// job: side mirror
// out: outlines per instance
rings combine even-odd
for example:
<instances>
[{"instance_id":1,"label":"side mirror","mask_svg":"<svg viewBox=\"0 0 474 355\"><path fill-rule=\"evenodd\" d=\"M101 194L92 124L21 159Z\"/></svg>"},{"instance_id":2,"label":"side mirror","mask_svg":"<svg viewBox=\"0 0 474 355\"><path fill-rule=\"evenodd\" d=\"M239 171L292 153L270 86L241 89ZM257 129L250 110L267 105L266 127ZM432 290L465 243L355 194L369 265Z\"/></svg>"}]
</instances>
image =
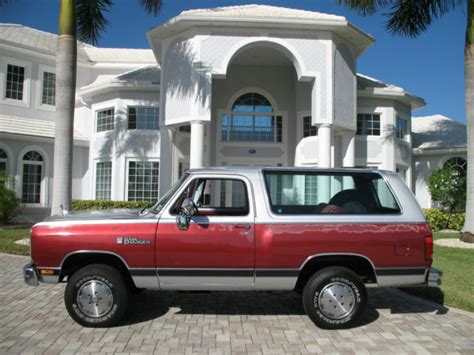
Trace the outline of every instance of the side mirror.
<instances>
[{"instance_id":1,"label":"side mirror","mask_svg":"<svg viewBox=\"0 0 474 355\"><path fill-rule=\"evenodd\" d=\"M180 215L176 217L176 222L179 230L188 230L191 218L190 216L184 215Z\"/></svg>"},{"instance_id":2,"label":"side mirror","mask_svg":"<svg viewBox=\"0 0 474 355\"><path fill-rule=\"evenodd\" d=\"M197 214L197 208L194 202L190 197L183 202L181 209L181 213L176 217L176 222L179 230L188 230L190 225L191 217L192 216L196 214Z\"/></svg>"},{"instance_id":3,"label":"side mirror","mask_svg":"<svg viewBox=\"0 0 474 355\"><path fill-rule=\"evenodd\" d=\"M197 208L193 200L194 199L189 198L187 199L185 199L182 206L182 214L189 217L194 215L198 213Z\"/></svg>"}]
</instances>

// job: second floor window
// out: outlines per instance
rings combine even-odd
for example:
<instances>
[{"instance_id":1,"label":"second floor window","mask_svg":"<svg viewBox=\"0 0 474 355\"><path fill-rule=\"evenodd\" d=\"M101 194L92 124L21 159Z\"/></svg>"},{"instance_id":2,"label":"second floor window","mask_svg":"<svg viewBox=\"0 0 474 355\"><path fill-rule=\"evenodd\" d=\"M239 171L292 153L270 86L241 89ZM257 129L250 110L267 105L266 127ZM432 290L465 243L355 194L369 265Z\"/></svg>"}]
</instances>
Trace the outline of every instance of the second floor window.
<instances>
[{"instance_id":1,"label":"second floor window","mask_svg":"<svg viewBox=\"0 0 474 355\"><path fill-rule=\"evenodd\" d=\"M303 118L303 137L316 136L317 134L317 127L311 125L311 116L306 116L304 117Z\"/></svg>"},{"instance_id":2,"label":"second floor window","mask_svg":"<svg viewBox=\"0 0 474 355\"><path fill-rule=\"evenodd\" d=\"M159 108L155 107L128 107L128 129L136 129L155 130L159 129Z\"/></svg>"},{"instance_id":3,"label":"second floor window","mask_svg":"<svg viewBox=\"0 0 474 355\"><path fill-rule=\"evenodd\" d=\"M43 72L43 77L42 98L41 103L45 105L50 105L54 106L55 104L55 85L56 77L55 73L47 72Z\"/></svg>"},{"instance_id":4,"label":"second floor window","mask_svg":"<svg viewBox=\"0 0 474 355\"><path fill-rule=\"evenodd\" d=\"M407 120L403 119L404 118L397 117L396 120L396 137L400 139L404 140L405 138L408 134L408 125Z\"/></svg>"},{"instance_id":5,"label":"second floor window","mask_svg":"<svg viewBox=\"0 0 474 355\"><path fill-rule=\"evenodd\" d=\"M380 114L357 114L357 135L376 136L380 136Z\"/></svg>"},{"instance_id":6,"label":"second floor window","mask_svg":"<svg viewBox=\"0 0 474 355\"><path fill-rule=\"evenodd\" d=\"M270 102L262 95L255 93L248 93L239 97L234 103L230 114L225 114L221 116L221 137L222 141L239 142L282 142L283 130L283 121L282 116L277 116L273 115L273 108Z\"/></svg>"},{"instance_id":7,"label":"second floor window","mask_svg":"<svg viewBox=\"0 0 474 355\"><path fill-rule=\"evenodd\" d=\"M22 101L24 93L25 67L8 64L7 67L7 72L6 89L5 98L9 99L18 100Z\"/></svg>"},{"instance_id":8,"label":"second floor window","mask_svg":"<svg viewBox=\"0 0 474 355\"><path fill-rule=\"evenodd\" d=\"M97 127L96 131L99 132L107 131L115 129L114 128L114 108L110 108L103 110L97 111Z\"/></svg>"}]
</instances>

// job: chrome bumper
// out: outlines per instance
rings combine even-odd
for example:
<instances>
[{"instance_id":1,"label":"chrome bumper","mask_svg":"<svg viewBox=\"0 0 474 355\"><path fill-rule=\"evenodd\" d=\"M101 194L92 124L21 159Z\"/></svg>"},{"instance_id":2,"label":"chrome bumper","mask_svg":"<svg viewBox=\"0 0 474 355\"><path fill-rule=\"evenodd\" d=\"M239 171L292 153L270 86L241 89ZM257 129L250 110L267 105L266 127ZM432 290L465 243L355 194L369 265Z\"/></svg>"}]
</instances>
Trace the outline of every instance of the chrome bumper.
<instances>
[{"instance_id":1,"label":"chrome bumper","mask_svg":"<svg viewBox=\"0 0 474 355\"><path fill-rule=\"evenodd\" d=\"M38 274L36 269L31 262L23 267L23 274L24 280L27 285L34 286L38 286L39 284L39 279Z\"/></svg>"},{"instance_id":2,"label":"chrome bumper","mask_svg":"<svg viewBox=\"0 0 474 355\"><path fill-rule=\"evenodd\" d=\"M442 271L434 268L430 268L432 269L428 269L426 279L426 283L428 287L439 287L441 284Z\"/></svg>"}]
</instances>

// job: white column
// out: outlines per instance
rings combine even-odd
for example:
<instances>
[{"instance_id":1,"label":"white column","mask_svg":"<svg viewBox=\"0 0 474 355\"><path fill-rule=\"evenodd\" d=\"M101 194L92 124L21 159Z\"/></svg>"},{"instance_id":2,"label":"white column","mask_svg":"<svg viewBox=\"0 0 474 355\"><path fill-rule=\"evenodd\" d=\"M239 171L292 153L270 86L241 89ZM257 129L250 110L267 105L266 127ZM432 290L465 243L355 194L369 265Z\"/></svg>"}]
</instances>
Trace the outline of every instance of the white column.
<instances>
[{"instance_id":1,"label":"white column","mask_svg":"<svg viewBox=\"0 0 474 355\"><path fill-rule=\"evenodd\" d=\"M410 157L410 165L407 167L406 172L406 183L409 188L414 192L413 179L413 177L412 162Z\"/></svg>"},{"instance_id":2,"label":"white column","mask_svg":"<svg viewBox=\"0 0 474 355\"><path fill-rule=\"evenodd\" d=\"M204 167L204 121L191 121L190 151L190 168L200 168Z\"/></svg>"},{"instance_id":3,"label":"white column","mask_svg":"<svg viewBox=\"0 0 474 355\"><path fill-rule=\"evenodd\" d=\"M343 160L343 167L354 167L355 165L355 133L350 131L346 132L344 132L342 136L342 140Z\"/></svg>"},{"instance_id":4,"label":"white column","mask_svg":"<svg viewBox=\"0 0 474 355\"><path fill-rule=\"evenodd\" d=\"M173 142L171 130L164 125L160 126L160 162L159 193L161 198L164 194L168 191L172 185L172 172L173 150L172 146Z\"/></svg>"},{"instance_id":5,"label":"white column","mask_svg":"<svg viewBox=\"0 0 474 355\"><path fill-rule=\"evenodd\" d=\"M318 167L325 168L331 168L331 138L332 132L331 125L327 124L324 124L318 127Z\"/></svg>"}]
</instances>

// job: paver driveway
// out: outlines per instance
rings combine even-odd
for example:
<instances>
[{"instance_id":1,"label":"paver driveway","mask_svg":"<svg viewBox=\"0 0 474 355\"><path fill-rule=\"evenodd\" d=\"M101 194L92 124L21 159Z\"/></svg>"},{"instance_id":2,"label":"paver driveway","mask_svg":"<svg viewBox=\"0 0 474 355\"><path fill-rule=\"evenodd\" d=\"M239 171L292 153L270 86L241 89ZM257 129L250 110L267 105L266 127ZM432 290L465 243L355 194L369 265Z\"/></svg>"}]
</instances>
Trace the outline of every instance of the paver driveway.
<instances>
[{"instance_id":1,"label":"paver driveway","mask_svg":"<svg viewBox=\"0 0 474 355\"><path fill-rule=\"evenodd\" d=\"M35 288L23 284L21 269L29 258L0 254L0 353L38 352L55 353L87 352L184 353L300 353L317 352L346 354L355 352L360 353L474 353L474 314L447 308L428 303L395 289L387 290L373 289L369 291L370 303L368 312L361 325L347 330L332 331L317 329L305 315L298 295L290 293L225 292L205 293L154 292L146 291L134 297L128 320L121 326L108 329L82 328L69 318L63 304L64 285L41 285Z\"/></svg>"}]
</instances>

